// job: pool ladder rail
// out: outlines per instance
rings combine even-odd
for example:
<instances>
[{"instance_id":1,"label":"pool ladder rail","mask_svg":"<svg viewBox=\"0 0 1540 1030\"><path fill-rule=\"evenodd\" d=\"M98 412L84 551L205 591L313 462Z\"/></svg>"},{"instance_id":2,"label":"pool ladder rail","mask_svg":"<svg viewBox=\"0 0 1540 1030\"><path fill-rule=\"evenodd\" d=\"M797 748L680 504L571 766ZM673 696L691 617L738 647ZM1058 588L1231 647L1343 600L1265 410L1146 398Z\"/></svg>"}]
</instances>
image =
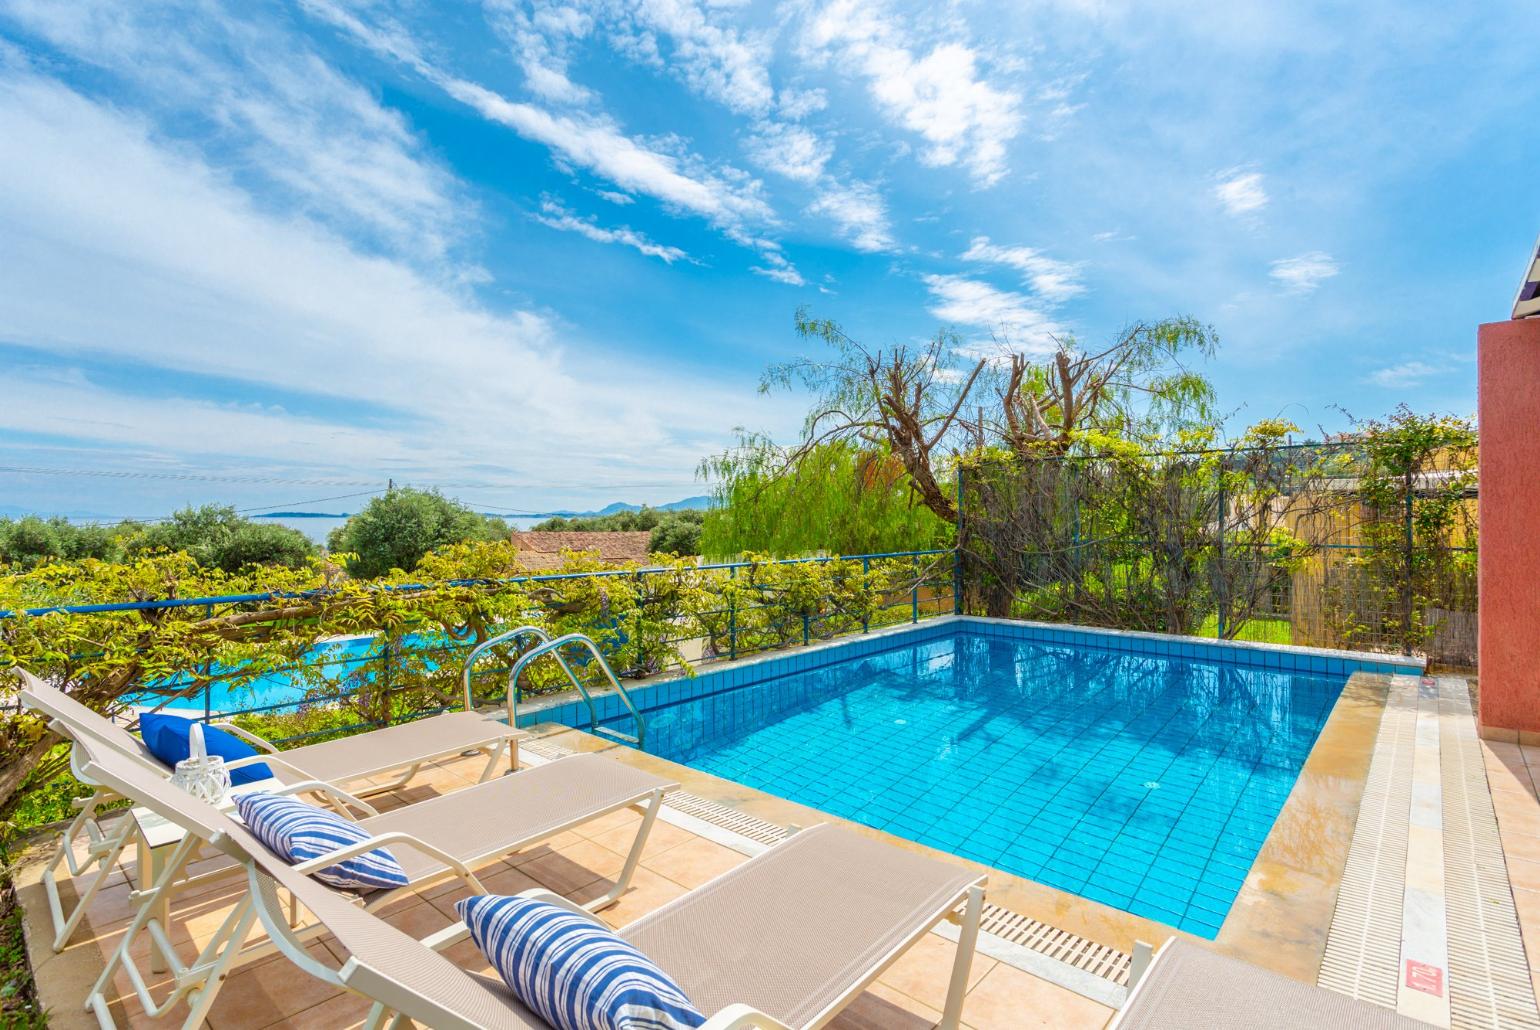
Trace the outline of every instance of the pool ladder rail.
<instances>
[{"instance_id":1,"label":"pool ladder rail","mask_svg":"<svg viewBox=\"0 0 1540 1030\"><path fill-rule=\"evenodd\" d=\"M590 715L589 732L641 749L645 747L646 721L596 643L586 635L575 632L552 638L548 632L538 626L524 625L489 638L471 651L465 661L462 678L466 709L470 710L474 705L471 682L473 667L482 655L496 645L515 642L530 636L538 643L521 655L510 670L507 687L508 720L510 726L518 726L519 677L529 664L546 655L552 656L586 704ZM600 724L593 696L573 669L563 650L582 649L588 651L635 723L635 734L631 735Z\"/></svg>"}]
</instances>

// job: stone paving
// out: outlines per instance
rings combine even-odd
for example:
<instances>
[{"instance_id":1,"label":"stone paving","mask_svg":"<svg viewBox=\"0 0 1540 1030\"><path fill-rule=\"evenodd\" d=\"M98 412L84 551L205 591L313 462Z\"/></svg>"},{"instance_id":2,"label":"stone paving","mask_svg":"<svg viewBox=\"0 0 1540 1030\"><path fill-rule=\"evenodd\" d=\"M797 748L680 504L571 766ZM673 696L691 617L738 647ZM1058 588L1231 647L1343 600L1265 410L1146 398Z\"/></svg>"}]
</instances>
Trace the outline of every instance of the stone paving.
<instances>
[{"instance_id":1,"label":"stone paving","mask_svg":"<svg viewBox=\"0 0 1540 1030\"><path fill-rule=\"evenodd\" d=\"M34 969L53 1028L95 1027L95 1021L80 1009L81 999L121 937L132 912L128 896L136 869L129 860L99 894L73 944L57 956L47 949L48 921L36 863L19 870L18 886L27 914ZM265 957L233 974L221 992L206 1022L216 1030L323 1027L332 1030L361 1024L369 1003L299 972L282 957ZM477 872L490 891L510 894L539 885L580 901L603 894L619 871L638 816L623 811L604 817L503 861L489 863ZM1102 1027L1113 1010L980 953L974 961L963 1019L974 1030L1034 1027ZM953 944L933 933L892 966L831 1025L844 1030L926 1030L939 1019L952 963ZM623 925L747 859L739 852L660 820L654 827L632 890L602 916L612 925ZM217 927L239 887L237 881L178 899L173 908L173 938L185 962ZM382 911L391 923L419 938L453 923L453 904L464 890L456 883L443 883L403 898ZM397 804L472 784L480 761L462 760L428 770L394 800ZM120 1026L176 1026L177 1009L158 1022L147 1019L120 972L114 1014ZM469 969L491 972L468 940L446 952ZM311 945L311 955L335 968L341 957L323 936ZM136 954L141 968L148 968L146 946Z\"/></svg>"}]
</instances>

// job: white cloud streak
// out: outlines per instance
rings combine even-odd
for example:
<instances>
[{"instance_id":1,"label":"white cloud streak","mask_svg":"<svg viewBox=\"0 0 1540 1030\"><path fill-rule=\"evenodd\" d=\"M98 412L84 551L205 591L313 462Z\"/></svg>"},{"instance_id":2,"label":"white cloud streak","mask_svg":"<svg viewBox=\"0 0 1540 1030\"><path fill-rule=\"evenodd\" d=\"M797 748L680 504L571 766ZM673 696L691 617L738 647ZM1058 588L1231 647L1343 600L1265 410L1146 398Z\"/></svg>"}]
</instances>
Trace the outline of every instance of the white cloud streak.
<instances>
[{"instance_id":1,"label":"white cloud streak","mask_svg":"<svg viewBox=\"0 0 1540 1030\"><path fill-rule=\"evenodd\" d=\"M972 238L969 249L961 255L962 260L1003 265L1015 269L1039 296L1050 302L1061 302L1085 292L1080 278L1080 265L1054 259L1033 248L1022 246L1003 246L992 243L986 235Z\"/></svg>"},{"instance_id":2,"label":"white cloud streak","mask_svg":"<svg viewBox=\"0 0 1540 1030\"><path fill-rule=\"evenodd\" d=\"M371 469L385 461L416 468L429 482L469 468L496 468L563 481L589 477L598 483L652 472L676 476L719 438L719 411L753 406L752 394L658 372L587 348L582 379L569 372L557 330L547 318L525 311L495 312L400 261L364 253L317 222L265 211L192 149L158 143L145 121L94 102L47 78L0 66L0 257L8 285L0 294L0 338L63 360L128 362L225 379L249 397L292 395L327 415L292 416L275 405L216 405L150 373L158 398L89 381L20 384L0 424L110 447L152 440L181 453L226 453L298 464L310 460Z\"/></svg>"},{"instance_id":3,"label":"white cloud streak","mask_svg":"<svg viewBox=\"0 0 1540 1030\"><path fill-rule=\"evenodd\" d=\"M1273 261L1269 275L1288 292L1299 294L1313 292L1326 280L1339 274L1339 267L1330 255L1322 251L1312 251L1295 257Z\"/></svg>"},{"instance_id":4,"label":"white cloud streak","mask_svg":"<svg viewBox=\"0 0 1540 1030\"><path fill-rule=\"evenodd\" d=\"M946 323L973 327L995 333L1007 341L1006 349L1034 353L1050 353L1055 347L1053 337L1064 334L1064 328L1056 322L1027 295L998 289L987 283L954 275L927 275L922 279L933 296L929 311ZM1000 346L991 346L994 352L1000 352Z\"/></svg>"},{"instance_id":5,"label":"white cloud streak","mask_svg":"<svg viewBox=\"0 0 1540 1030\"><path fill-rule=\"evenodd\" d=\"M1007 172L1007 145L1021 131L1020 94L991 84L980 71L978 51L959 42L939 42L925 52L898 21L877 4L859 0L835 0L808 16L801 37L807 56L839 68L853 67L866 79L871 95L888 118L924 139L921 161L936 168L962 164L982 186L997 183Z\"/></svg>"},{"instance_id":6,"label":"white cloud streak","mask_svg":"<svg viewBox=\"0 0 1540 1030\"><path fill-rule=\"evenodd\" d=\"M808 213L828 218L833 224L837 235L847 240L856 250L869 253L891 251L896 245L891 233L886 207L881 197L874 188L865 184L855 183L844 185L828 182L808 209Z\"/></svg>"},{"instance_id":7,"label":"white cloud streak","mask_svg":"<svg viewBox=\"0 0 1540 1030\"><path fill-rule=\"evenodd\" d=\"M1411 360L1379 369L1369 375L1368 380L1378 386L1389 388L1403 388L1416 386L1434 376L1445 374L1448 369L1419 360Z\"/></svg>"},{"instance_id":8,"label":"white cloud streak","mask_svg":"<svg viewBox=\"0 0 1540 1030\"><path fill-rule=\"evenodd\" d=\"M1213 194L1228 215L1239 217L1257 214L1267 206L1270 199L1266 191L1262 173L1233 168L1219 174L1218 180L1213 188Z\"/></svg>"},{"instance_id":9,"label":"white cloud streak","mask_svg":"<svg viewBox=\"0 0 1540 1030\"><path fill-rule=\"evenodd\" d=\"M534 215L535 220L553 229L577 233L593 241L608 244L618 244L632 248L647 256L658 258L669 264L679 260L691 261L689 255L680 248L658 244L644 234L624 226L612 229L599 226L595 219L584 219L567 209L556 199L548 196L542 199L540 212Z\"/></svg>"}]
</instances>

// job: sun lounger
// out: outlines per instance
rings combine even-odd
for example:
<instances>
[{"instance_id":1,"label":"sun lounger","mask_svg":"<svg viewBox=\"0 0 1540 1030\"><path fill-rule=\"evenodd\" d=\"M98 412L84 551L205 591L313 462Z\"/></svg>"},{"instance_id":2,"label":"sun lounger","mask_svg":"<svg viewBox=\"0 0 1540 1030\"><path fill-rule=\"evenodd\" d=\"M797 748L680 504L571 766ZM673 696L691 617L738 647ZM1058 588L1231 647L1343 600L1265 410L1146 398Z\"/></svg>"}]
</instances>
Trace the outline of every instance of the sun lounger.
<instances>
[{"instance_id":1,"label":"sun lounger","mask_svg":"<svg viewBox=\"0 0 1540 1030\"><path fill-rule=\"evenodd\" d=\"M299 788L324 785L341 790L359 781L405 768L405 772L388 783L370 785L356 792L361 798L406 785L427 762L478 750L488 756L480 779L489 780L507 753L511 769L517 767L517 740L525 734L483 713L463 710L279 753L271 744L228 724L218 724L252 742L263 754L226 764L231 769L264 762L279 780ZM72 756L72 772L95 791L76 803L77 815L60 835L59 846L42 874L55 930L52 950L61 951L78 926L88 906L132 838L133 821L123 817L109 830L97 819L104 808L120 799L113 792L92 783ZM15 670L21 676L23 705L48 717L52 730L73 741L82 729L163 776L170 773L135 734L25 671ZM68 868L76 893L75 907L66 910L57 882L61 865ZM74 847L84 834L87 842L83 856L77 856Z\"/></svg>"},{"instance_id":2,"label":"sun lounger","mask_svg":"<svg viewBox=\"0 0 1540 1030\"><path fill-rule=\"evenodd\" d=\"M753 1027L775 1030L822 1026L935 925L951 917L962 924L942 1026L957 1026L982 908L984 879L973 872L824 825L797 833L764 853L633 923L618 933L658 963L711 1018L710 1030ZM172 819L245 866L250 888L230 916L228 939L237 942L260 919L275 947L309 974L375 1000L370 1026L400 1017L441 1030L546 1027L499 980L468 973L437 952L469 936L462 923L418 941L272 855L238 821L180 791L110 750L90 759L85 769L98 781ZM194 1019L202 1019L233 959L207 948L184 991ZM309 956L278 888L305 909L347 955L338 970ZM87 1003L108 1026L111 1022L100 982ZM555 894L527 892L579 912L587 911ZM142 913L130 929L143 928Z\"/></svg>"},{"instance_id":3,"label":"sun lounger","mask_svg":"<svg viewBox=\"0 0 1540 1030\"><path fill-rule=\"evenodd\" d=\"M1254 1030L1417 1030L1428 1025L1397 1014L1392 1010L1290 979L1277 973L1228 957L1189 941L1173 938L1162 947L1107 1030L1229 1030L1238 1026Z\"/></svg>"},{"instance_id":4,"label":"sun lounger","mask_svg":"<svg viewBox=\"0 0 1540 1030\"><path fill-rule=\"evenodd\" d=\"M629 887L665 793L676 785L599 754L576 755L357 821L370 839L291 868L256 842L237 820L197 800L101 742L82 735L78 743L87 757L82 771L104 785L183 828L187 835L158 879L145 893L144 902L98 981L92 996L105 1012L104 992L117 968L125 969L147 1011L166 1010L179 998L218 992L210 971L222 962L249 961L271 951L271 944L242 948L253 921L249 897L239 903L197 961L184 966L169 945L169 932L152 914L186 885L182 871L203 843L233 855L222 839L237 834L242 843L237 858L247 862L254 848L271 864L293 872L286 882L313 884L323 893L335 895L349 908L375 909L387 904L402 891L414 891L444 879L458 878L472 895L487 893L473 871L488 861L516 853L584 823L630 807L642 815L623 867L609 890L582 906L587 913L599 911L618 900ZM360 895L326 886L308 877L307 872L380 847L387 847L406 871L408 886ZM170 996L154 1000L129 954L139 934L147 933L174 973ZM349 798L349 806L368 806Z\"/></svg>"}]
</instances>

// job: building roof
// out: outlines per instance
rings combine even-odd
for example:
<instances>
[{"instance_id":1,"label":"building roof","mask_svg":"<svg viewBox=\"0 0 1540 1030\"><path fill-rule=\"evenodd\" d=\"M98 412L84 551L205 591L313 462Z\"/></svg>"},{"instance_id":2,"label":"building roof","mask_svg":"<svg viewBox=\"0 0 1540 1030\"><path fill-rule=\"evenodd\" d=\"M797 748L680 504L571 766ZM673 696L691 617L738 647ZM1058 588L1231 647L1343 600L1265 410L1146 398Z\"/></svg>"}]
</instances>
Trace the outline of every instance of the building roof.
<instances>
[{"instance_id":1,"label":"building roof","mask_svg":"<svg viewBox=\"0 0 1540 1030\"><path fill-rule=\"evenodd\" d=\"M519 561L531 570L541 571L559 568L562 563L562 551L597 552L599 559L607 563L645 562L648 558L651 533L647 531L557 531L523 532L514 531L509 538L519 553Z\"/></svg>"}]
</instances>

